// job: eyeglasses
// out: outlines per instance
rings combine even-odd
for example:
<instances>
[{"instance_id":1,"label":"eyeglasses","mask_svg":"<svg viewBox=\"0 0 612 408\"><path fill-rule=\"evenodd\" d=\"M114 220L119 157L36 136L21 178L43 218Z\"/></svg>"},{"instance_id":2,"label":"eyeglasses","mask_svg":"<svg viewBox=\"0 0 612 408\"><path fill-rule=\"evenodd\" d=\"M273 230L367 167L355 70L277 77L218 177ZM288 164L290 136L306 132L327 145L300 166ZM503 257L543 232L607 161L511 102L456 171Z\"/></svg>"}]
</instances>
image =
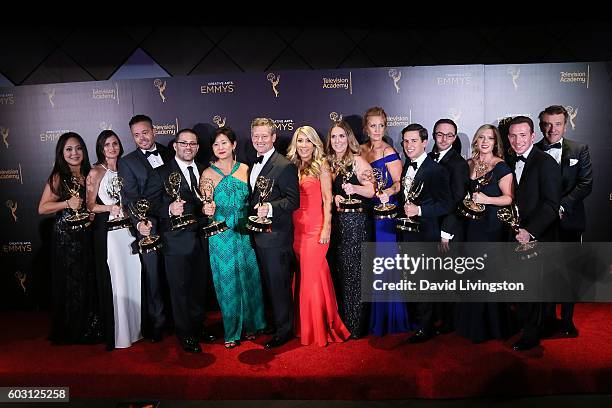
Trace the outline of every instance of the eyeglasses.
<instances>
[{"instance_id":1,"label":"eyeglasses","mask_svg":"<svg viewBox=\"0 0 612 408\"><path fill-rule=\"evenodd\" d=\"M445 133L437 132L433 135L438 139L442 139L446 138L447 139L451 139L455 137L456 135L453 133Z\"/></svg>"},{"instance_id":2,"label":"eyeglasses","mask_svg":"<svg viewBox=\"0 0 612 408\"><path fill-rule=\"evenodd\" d=\"M195 142L177 141L176 143L182 147L194 147L198 145L198 144L199 143Z\"/></svg>"}]
</instances>

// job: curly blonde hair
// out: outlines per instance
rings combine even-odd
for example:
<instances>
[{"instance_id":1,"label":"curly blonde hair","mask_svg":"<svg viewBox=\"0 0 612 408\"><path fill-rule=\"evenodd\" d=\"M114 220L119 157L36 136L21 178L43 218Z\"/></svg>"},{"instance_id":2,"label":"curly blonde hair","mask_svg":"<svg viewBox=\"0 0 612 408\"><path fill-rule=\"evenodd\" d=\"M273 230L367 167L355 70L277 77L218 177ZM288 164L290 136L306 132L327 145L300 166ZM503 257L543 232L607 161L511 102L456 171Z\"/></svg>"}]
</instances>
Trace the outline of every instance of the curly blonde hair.
<instances>
[{"instance_id":1,"label":"curly blonde hair","mask_svg":"<svg viewBox=\"0 0 612 408\"><path fill-rule=\"evenodd\" d=\"M321 175L325 165L324 148L323 144L315 129L310 126L302 126L295 131L288 149L287 158L298 167L300 180L304 176L312 176L317 178ZM314 148L311 160L307 163L302 161L297 151L297 139L300 134L302 134L312 143Z\"/></svg>"}]
</instances>

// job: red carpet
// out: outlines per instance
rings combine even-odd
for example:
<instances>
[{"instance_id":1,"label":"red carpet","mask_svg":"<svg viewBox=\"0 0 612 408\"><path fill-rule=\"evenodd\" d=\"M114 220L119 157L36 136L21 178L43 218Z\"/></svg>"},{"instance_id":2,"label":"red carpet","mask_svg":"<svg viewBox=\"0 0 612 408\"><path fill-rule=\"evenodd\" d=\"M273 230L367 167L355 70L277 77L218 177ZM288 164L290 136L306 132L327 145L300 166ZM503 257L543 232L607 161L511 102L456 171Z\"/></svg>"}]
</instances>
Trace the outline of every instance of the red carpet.
<instances>
[{"instance_id":1,"label":"red carpet","mask_svg":"<svg viewBox=\"0 0 612 408\"><path fill-rule=\"evenodd\" d=\"M453 334L440 336L426 344L410 345L403 342L407 335L403 334L377 338L372 337L321 348L315 346L301 347L297 339L275 351L264 351L262 345L268 337L263 337L231 350L224 349L221 341L204 347L204 354L192 355L182 352L174 337L165 337L162 343L152 344L141 342L128 349L106 352L103 345L87 346L52 346L45 339L48 322L46 314L22 312L0 314L0 386L70 386L71 397L146 397L166 399L357 399L453 398L486 395L536 395L578 393L608 393L612 391L612 304L585 304L576 306L575 319L580 332L580 338L544 340L541 347L526 353L517 353L510 349L511 341L503 343L493 341L476 345Z\"/></svg>"}]
</instances>

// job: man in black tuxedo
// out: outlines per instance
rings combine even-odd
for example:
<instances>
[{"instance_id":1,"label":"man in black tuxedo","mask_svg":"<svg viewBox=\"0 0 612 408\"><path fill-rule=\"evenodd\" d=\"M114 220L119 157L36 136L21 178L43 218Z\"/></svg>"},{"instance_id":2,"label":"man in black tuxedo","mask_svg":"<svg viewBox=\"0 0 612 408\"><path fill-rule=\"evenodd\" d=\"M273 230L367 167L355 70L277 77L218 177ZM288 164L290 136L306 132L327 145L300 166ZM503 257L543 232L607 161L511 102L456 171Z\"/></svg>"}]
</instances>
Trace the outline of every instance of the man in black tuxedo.
<instances>
[{"instance_id":1,"label":"man in black tuxedo","mask_svg":"<svg viewBox=\"0 0 612 408\"><path fill-rule=\"evenodd\" d=\"M442 222L440 234L440 240L446 247L450 241L462 243L465 239L464 219L457 213L456 209L464 198L469 185L469 167L467 162L455 148L455 143L458 142L457 135L457 125L452 119L440 119L434 124L433 133L435 144L432 152L428 155L447 170L450 181L450 191L452 203L452 209L450 213L442 217ZM438 333L451 333L454 329L454 303L443 302L435 304L436 314L441 323Z\"/></svg>"},{"instance_id":2,"label":"man in black tuxedo","mask_svg":"<svg viewBox=\"0 0 612 408\"><path fill-rule=\"evenodd\" d=\"M163 234L163 251L167 278L170 294L177 338L185 351L195 353L201 352L199 341L205 315L205 300L208 276L210 268L208 257L208 241L200 236L199 231L205 220L202 203L194 190L199 191L199 177L205 167L193 161L198 149L198 137L192 129L185 129L177 132L173 146L176 153L174 158L156 169L147 182L146 195L155 203L159 204L152 210L159 217L161 230ZM180 179L178 198L169 195L166 187L171 186L169 179L174 172ZM178 223L176 217L191 218L193 223L181 228L174 228Z\"/></svg>"},{"instance_id":3,"label":"man in black tuxedo","mask_svg":"<svg viewBox=\"0 0 612 408\"><path fill-rule=\"evenodd\" d=\"M508 134L509 142L515 154L510 161L514 174L515 199L520 219L520 226L519 231L515 238L519 243L525 243L532 240L545 241L558 241L558 216L561 193L561 175L557 164L552 157L533 146L535 137L533 121L529 118L524 116L517 116L510 121ZM523 322L523 335L512 347L516 350L527 350L539 345L545 304L537 303L520 303L519 309Z\"/></svg>"},{"instance_id":4,"label":"man in black tuxedo","mask_svg":"<svg viewBox=\"0 0 612 408\"><path fill-rule=\"evenodd\" d=\"M145 197L146 182L151 176L155 168L160 166L172 159L174 153L160 144L155 142L155 134L151 118L145 115L135 115L128 123L137 148L118 161L118 175L123 178L122 197L122 204L128 209L138 200ZM159 255L157 251L153 251L146 254L141 255L144 271L143 288L146 307L150 328L146 328L146 336L153 342L160 342L165 322L165 314L159 265ZM157 221L154 217L150 217L148 222L140 222L130 213L132 221L138 232L138 240L150 234L156 234Z\"/></svg>"},{"instance_id":5,"label":"man in black tuxedo","mask_svg":"<svg viewBox=\"0 0 612 408\"><path fill-rule=\"evenodd\" d=\"M583 200L591 193L593 182L590 155L588 146L568 139L564 137L569 116L568 112L563 106L555 105L548 107L539 114L540 128L544 138L535 145L552 157L560 165L562 184L559 216L560 220L559 238L560 242L581 242L583 233L586 225L584 204ZM578 332L573 321L574 303L562 303L561 310L560 334L565 337L578 337ZM556 320L556 309L554 303L549 311L552 319Z\"/></svg>"},{"instance_id":6,"label":"man in black tuxedo","mask_svg":"<svg viewBox=\"0 0 612 408\"><path fill-rule=\"evenodd\" d=\"M254 233L255 249L261 269L263 280L271 302L275 331L271 340L264 345L266 349L281 346L293 337L293 299L291 281L291 264L293 257L293 231L292 214L299 206L299 190L298 175L296 166L275 150L276 132L272 120L267 118L255 118L251 125L252 144L257 152L257 159L250 169L249 182L251 191L250 204L257 212L257 216L272 218L272 232ZM273 187L262 206L259 206L259 191L256 187L256 180L260 175L273 181Z\"/></svg>"},{"instance_id":7,"label":"man in black tuxedo","mask_svg":"<svg viewBox=\"0 0 612 408\"><path fill-rule=\"evenodd\" d=\"M424 152L428 141L428 131L419 124L411 124L402 130L402 145L407 159L402 174L402 183L400 193L400 199L407 217L414 217L420 224L418 232L399 231L400 241L407 242L440 242L441 224L442 218L452 211L452 200L449 188L449 177L445 168L437 163ZM433 304L428 302L420 302L417 306L421 328L407 340L411 343L419 343L429 340L434 334L433 319ZM405 184L416 186L422 185L422 189L415 203L409 203L405 202L404 188Z\"/></svg>"}]
</instances>

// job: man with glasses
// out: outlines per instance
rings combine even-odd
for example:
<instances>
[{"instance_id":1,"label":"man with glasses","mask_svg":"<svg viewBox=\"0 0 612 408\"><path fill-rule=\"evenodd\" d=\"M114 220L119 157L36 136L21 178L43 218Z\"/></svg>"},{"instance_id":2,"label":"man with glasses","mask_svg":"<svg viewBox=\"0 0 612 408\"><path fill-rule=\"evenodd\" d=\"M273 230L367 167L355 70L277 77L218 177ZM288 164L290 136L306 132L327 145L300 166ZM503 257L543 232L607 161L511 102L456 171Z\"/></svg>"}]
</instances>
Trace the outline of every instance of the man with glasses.
<instances>
[{"instance_id":1,"label":"man with glasses","mask_svg":"<svg viewBox=\"0 0 612 408\"><path fill-rule=\"evenodd\" d=\"M441 225L440 241L447 246L451 240L455 242L464 242L464 235L463 220L455 211L465 196L469 185L469 167L466 160L461 155L460 149L456 149L459 143L457 136L457 125L452 119L440 119L434 124L433 131L435 145L430 154L431 158L446 169L449 175L452 211L442 218ZM451 333L454 329L454 303L436 303L436 310L437 317L441 323L437 330L437 334Z\"/></svg>"},{"instance_id":2,"label":"man with glasses","mask_svg":"<svg viewBox=\"0 0 612 408\"><path fill-rule=\"evenodd\" d=\"M202 352L199 341L209 341L209 334L202 338L202 327L205 315L205 298L210 271L207 240L199 236L199 228L204 222L202 203L195 192L199 187L199 177L205 167L193 161L199 149L197 134L191 129L184 129L177 132L173 146L176 153L175 158L155 169L147 184L147 197L151 197L153 202L160 203L153 210L159 218L163 236L163 250L175 325L175 332L180 344L186 352L195 353ZM195 222L182 227L177 227L175 217L182 217L183 221L188 218ZM178 187L178 196L171 196L165 187ZM177 186L169 182L172 176L181 181Z\"/></svg>"}]
</instances>

